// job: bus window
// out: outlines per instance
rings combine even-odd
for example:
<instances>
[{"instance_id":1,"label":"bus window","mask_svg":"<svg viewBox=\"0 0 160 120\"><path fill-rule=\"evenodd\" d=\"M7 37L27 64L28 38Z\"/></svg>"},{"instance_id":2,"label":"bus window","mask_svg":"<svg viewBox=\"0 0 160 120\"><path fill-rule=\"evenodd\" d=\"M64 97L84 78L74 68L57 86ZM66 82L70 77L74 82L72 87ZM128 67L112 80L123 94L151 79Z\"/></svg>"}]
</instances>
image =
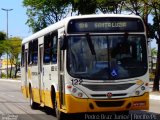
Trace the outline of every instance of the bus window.
<instances>
[{"instance_id":1,"label":"bus window","mask_svg":"<svg viewBox=\"0 0 160 120\"><path fill-rule=\"evenodd\" d=\"M28 56L28 65L32 65L32 48L33 42L31 40L29 43Z\"/></svg>"},{"instance_id":2,"label":"bus window","mask_svg":"<svg viewBox=\"0 0 160 120\"><path fill-rule=\"evenodd\" d=\"M54 64L58 63L57 62L57 47L58 35L57 37L58 33L56 33L58 32L54 33L51 35L51 41L52 39L51 43L52 45L52 49L51 62Z\"/></svg>"},{"instance_id":3,"label":"bus window","mask_svg":"<svg viewBox=\"0 0 160 120\"><path fill-rule=\"evenodd\" d=\"M33 45L31 46L33 46L32 59L32 63L33 65L37 65L38 61L38 40L37 39L33 41Z\"/></svg>"},{"instance_id":4,"label":"bus window","mask_svg":"<svg viewBox=\"0 0 160 120\"><path fill-rule=\"evenodd\" d=\"M90 37L92 41L96 54L94 55L91 54L91 51L87 42L87 38L84 36L73 36L69 37L68 42L68 52L69 50L68 59L68 69L70 74L75 77L80 77L86 79L100 79L102 80L107 79L105 80L114 79L119 79L130 78L140 76L146 73L147 67L147 59L145 51L146 50L145 45L145 41L144 36L140 35L129 35L127 39L126 40L124 35L115 35L117 36L110 35L106 36L102 36L98 35L100 36L92 36Z\"/></svg>"},{"instance_id":5,"label":"bus window","mask_svg":"<svg viewBox=\"0 0 160 120\"><path fill-rule=\"evenodd\" d=\"M44 56L43 60L44 64L49 64L51 60L51 43L50 34L49 34L45 36L44 39Z\"/></svg>"},{"instance_id":6,"label":"bus window","mask_svg":"<svg viewBox=\"0 0 160 120\"><path fill-rule=\"evenodd\" d=\"M51 33L53 34L49 34L44 37L44 56L43 60L44 64L50 64L50 62L54 64L58 63L57 62L57 40L58 38L56 33Z\"/></svg>"},{"instance_id":7,"label":"bus window","mask_svg":"<svg viewBox=\"0 0 160 120\"><path fill-rule=\"evenodd\" d=\"M25 46L23 44L22 49L21 57L22 55L21 60L21 66L24 67L24 56Z\"/></svg>"}]
</instances>

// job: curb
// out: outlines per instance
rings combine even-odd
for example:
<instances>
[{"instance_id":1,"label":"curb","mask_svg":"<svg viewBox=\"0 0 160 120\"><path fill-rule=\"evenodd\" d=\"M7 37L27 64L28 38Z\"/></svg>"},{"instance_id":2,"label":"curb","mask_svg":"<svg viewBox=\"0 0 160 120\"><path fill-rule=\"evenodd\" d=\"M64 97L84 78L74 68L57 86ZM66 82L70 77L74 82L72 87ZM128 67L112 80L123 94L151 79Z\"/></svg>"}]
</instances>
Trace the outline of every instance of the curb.
<instances>
[{"instance_id":1,"label":"curb","mask_svg":"<svg viewBox=\"0 0 160 120\"><path fill-rule=\"evenodd\" d=\"M15 79L0 79L0 81L4 82L8 82L6 81L11 82L21 82L21 80Z\"/></svg>"},{"instance_id":2,"label":"curb","mask_svg":"<svg viewBox=\"0 0 160 120\"><path fill-rule=\"evenodd\" d=\"M152 100L156 100L160 101L160 95L149 95L150 98L148 98Z\"/></svg>"}]
</instances>

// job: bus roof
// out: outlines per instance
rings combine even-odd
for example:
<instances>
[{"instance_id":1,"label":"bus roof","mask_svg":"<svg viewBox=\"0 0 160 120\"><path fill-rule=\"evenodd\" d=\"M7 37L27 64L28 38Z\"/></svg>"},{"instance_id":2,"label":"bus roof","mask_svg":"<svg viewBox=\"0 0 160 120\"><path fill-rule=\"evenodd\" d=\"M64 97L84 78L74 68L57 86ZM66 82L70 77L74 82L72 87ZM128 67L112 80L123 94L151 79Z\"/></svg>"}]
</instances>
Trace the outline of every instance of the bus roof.
<instances>
[{"instance_id":1,"label":"bus roof","mask_svg":"<svg viewBox=\"0 0 160 120\"><path fill-rule=\"evenodd\" d=\"M74 16L68 17L62 20L47 27L35 33L28 37L23 39L22 44L23 44L30 41L38 38L45 35L46 34L55 30L63 27L67 25L68 21L70 21L72 19L76 19L91 18L95 18L99 17L99 18L103 17L101 18L106 17L114 17L129 18L137 18L141 19L141 17L136 15L131 15L115 14L100 14L96 15L94 14L92 15L86 15Z\"/></svg>"}]
</instances>

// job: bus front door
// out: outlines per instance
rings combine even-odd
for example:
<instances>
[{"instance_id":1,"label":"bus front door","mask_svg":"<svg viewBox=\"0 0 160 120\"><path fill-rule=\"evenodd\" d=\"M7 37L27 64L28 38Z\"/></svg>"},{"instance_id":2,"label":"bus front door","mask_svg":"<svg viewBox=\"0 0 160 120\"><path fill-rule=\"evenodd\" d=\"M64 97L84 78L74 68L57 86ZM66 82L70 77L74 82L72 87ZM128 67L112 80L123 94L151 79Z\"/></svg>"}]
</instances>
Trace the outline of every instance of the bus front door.
<instances>
[{"instance_id":1,"label":"bus front door","mask_svg":"<svg viewBox=\"0 0 160 120\"><path fill-rule=\"evenodd\" d=\"M43 98L44 94L44 89L43 76L43 45L39 45L39 49L38 52L39 50L38 56L39 60L38 58L38 73L39 87L39 93L41 106L44 106L44 96Z\"/></svg>"},{"instance_id":2,"label":"bus front door","mask_svg":"<svg viewBox=\"0 0 160 120\"><path fill-rule=\"evenodd\" d=\"M60 50L59 53L58 57L59 55L59 61L58 68L61 68L58 70L59 74L58 78L59 90L59 98L60 102L59 100L60 104L60 108L62 109L65 108L65 80L64 73L65 75L64 70L64 57L65 53L64 50Z\"/></svg>"}]
</instances>

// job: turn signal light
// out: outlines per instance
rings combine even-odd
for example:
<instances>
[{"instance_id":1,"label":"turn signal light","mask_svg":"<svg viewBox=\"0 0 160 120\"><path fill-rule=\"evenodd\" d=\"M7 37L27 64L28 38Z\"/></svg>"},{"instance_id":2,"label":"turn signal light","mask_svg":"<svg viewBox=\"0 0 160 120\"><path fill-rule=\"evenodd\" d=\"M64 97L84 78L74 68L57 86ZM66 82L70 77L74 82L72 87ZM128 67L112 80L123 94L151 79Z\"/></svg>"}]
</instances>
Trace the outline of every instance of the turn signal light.
<instances>
[{"instance_id":1,"label":"turn signal light","mask_svg":"<svg viewBox=\"0 0 160 120\"><path fill-rule=\"evenodd\" d=\"M145 86L149 86L149 83L146 83Z\"/></svg>"},{"instance_id":2,"label":"turn signal light","mask_svg":"<svg viewBox=\"0 0 160 120\"><path fill-rule=\"evenodd\" d=\"M139 81L136 81L137 86L138 85L142 85L144 82L141 80L137 80Z\"/></svg>"},{"instance_id":3,"label":"turn signal light","mask_svg":"<svg viewBox=\"0 0 160 120\"><path fill-rule=\"evenodd\" d=\"M70 89L72 88L72 85L67 85L67 88Z\"/></svg>"}]
</instances>

